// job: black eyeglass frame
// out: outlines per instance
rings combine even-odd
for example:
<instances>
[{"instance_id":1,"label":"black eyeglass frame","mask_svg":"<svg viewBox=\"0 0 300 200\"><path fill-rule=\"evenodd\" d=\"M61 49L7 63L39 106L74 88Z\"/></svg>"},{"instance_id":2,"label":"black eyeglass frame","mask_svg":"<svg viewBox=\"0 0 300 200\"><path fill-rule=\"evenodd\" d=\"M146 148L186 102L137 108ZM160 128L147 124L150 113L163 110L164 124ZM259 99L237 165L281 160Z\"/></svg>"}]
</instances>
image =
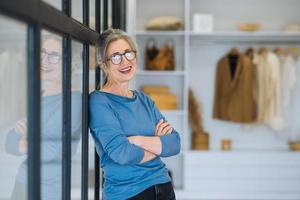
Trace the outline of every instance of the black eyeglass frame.
<instances>
[{"instance_id":1,"label":"black eyeglass frame","mask_svg":"<svg viewBox=\"0 0 300 200\"><path fill-rule=\"evenodd\" d=\"M56 52L47 52L47 50L43 48L41 50L41 58L45 58L43 57L47 56L47 61L52 64L56 64L60 62L62 58L62 55L60 53Z\"/></svg>"},{"instance_id":2,"label":"black eyeglass frame","mask_svg":"<svg viewBox=\"0 0 300 200\"><path fill-rule=\"evenodd\" d=\"M136 55L137 51L135 50L127 50L125 51L123 52L125 53L116 53L112 54L109 58L106 59L106 61L110 61L115 65L117 65L121 63L123 59L123 55L128 61L131 61L135 59L136 59ZM115 56L120 56L121 59L120 60L118 63L114 63L113 59L111 59ZM125 55L128 53L133 53L134 57L131 59L130 59Z\"/></svg>"}]
</instances>

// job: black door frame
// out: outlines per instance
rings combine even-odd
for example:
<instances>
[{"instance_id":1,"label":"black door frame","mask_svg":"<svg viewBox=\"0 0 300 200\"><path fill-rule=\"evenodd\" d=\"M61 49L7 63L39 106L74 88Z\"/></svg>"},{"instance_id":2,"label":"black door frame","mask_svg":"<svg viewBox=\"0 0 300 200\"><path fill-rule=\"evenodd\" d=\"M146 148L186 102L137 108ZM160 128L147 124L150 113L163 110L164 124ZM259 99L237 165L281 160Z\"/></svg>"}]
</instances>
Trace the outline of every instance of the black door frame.
<instances>
[{"instance_id":1,"label":"black door frame","mask_svg":"<svg viewBox=\"0 0 300 200\"><path fill-rule=\"evenodd\" d=\"M17 20L26 23L28 27L27 32L27 101L28 137L28 199L33 200L41 200L40 175L41 170L40 152L41 148L40 143L40 128L41 107L40 103L41 99L40 94L41 83L40 76L40 48L41 30L44 29L53 32L62 36L63 40L63 75L63 122L62 139L63 143L62 162L62 200L70 200L71 182L71 74L71 40L75 39L83 43L83 75L82 118L82 134L81 193L81 200L88 200L88 141L89 137L88 132L88 105L89 83L89 45L94 44L97 40L101 31L108 28L108 0L95 0L95 20L96 30L89 29L89 0L82 0L83 22L82 24L71 17L71 0L62 0L62 11L59 10L40 0L0 0L0 14ZM112 27L125 29L126 0L112 0ZM95 150L95 176L94 199L98 200L100 188L99 158ZM95 88L98 89L101 81L101 75L99 66L96 66Z\"/></svg>"}]
</instances>

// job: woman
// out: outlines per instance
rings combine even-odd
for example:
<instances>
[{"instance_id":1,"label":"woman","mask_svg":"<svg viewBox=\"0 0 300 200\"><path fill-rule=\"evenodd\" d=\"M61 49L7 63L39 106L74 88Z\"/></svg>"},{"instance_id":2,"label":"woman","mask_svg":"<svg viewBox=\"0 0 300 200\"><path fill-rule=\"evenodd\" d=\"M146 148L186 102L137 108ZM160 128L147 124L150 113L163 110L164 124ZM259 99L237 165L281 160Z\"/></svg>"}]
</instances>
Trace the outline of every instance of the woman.
<instances>
[{"instance_id":1,"label":"woman","mask_svg":"<svg viewBox=\"0 0 300 200\"><path fill-rule=\"evenodd\" d=\"M160 157L168 157L178 154L180 150L180 139L179 135L165 119L156 107L154 103L148 96L141 92L129 90L129 81L134 78L136 70L136 46L132 39L123 31L116 29L108 29L102 33L98 41L97 52L97 56L103 70L107 77L106 82L100 91L95 91L90 94L89 106L90 118L90 129L95 142L97 151L100 157L100 163L104 173L104 200L139 199L139 200L148 199L163 199L161 200L175 199L174 191L166 168Z\"/></svg>"},{"instance_id":2,"label":"woman","mask_svg":"<svg viewBox=\"0 0 300 200\"><path fill-rule=\"evenodd\" d=\"M62 120L63 97L62 92L62 51L60 39L49 35L43 42L41 52L41 83L42 88L41 107L41 191L41 200L61 200L62 174ZM7 152L16 156L27 156L27 119L23 118L18 121L13 128L8 131L5 143L6 150ZM71 110L71 145L72 155L75 154L80 140L81 124L81 92L72 88L71 99L72 97ZM27 200L27 159L25 159L19 167L16 177L14 188L11 196L11 200Z\"/></svg>"}]
</instances>

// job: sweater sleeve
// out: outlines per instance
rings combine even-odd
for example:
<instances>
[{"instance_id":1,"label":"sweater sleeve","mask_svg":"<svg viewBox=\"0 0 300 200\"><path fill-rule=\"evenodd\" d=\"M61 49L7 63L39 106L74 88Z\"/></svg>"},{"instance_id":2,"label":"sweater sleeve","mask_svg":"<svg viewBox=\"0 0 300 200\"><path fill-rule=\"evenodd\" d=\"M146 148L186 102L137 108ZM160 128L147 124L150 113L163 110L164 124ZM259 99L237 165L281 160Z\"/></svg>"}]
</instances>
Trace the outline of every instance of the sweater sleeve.
<instances>
[{"instance_id":1,"label":"sweater sleeve","mask_svg":"<svg viewBox=\"0 0 300 200\"><path fill-rule=\"evenodd\" d=\"M71 156L74 156L76 154L78 146L80 141L81 125L81 115L82 117L81 108L81 94L77 93L78 94L72 94L71 113ZM61 153L63 150L61 141L62 139L60 135L56 135L58 136L50 138L42 137L41 144L41 161L44 163L42 164L61 162L62 158L62 153ZM41 135L46 135L53 134L53 131L56 132L60 132L61 125L54 127L47 127L47 123L46 123L41 126L45 126L42 131L46 131ZM49 115L50 119L60 119L61 114L62 110L61 109L57 109L52 115ZM48 112L48 108L44 108L46 112L47 110Z\"/></svg>"},{"instance_id":2,"label":"sweater sleeve","mask_svg":"<svg viewBox=\"0 0 300 200\"><path fill-rule=\"evenodd\" d=\"M102 146L105 152L112 160L122 165L131 164L136 164L140 163L144 156L144 150L136 145L130 143L123 131L120 123L118 120L116 115L109 105L106 99L100 98L100 95L92 94L89 101L89 112L90 120L89 125L92 133L95 140L98 140Z\"/></svg>"},{"instance_id":3,"label":"sweater sleeve","mask_svg":"<svg viewBox=\"0 0 300 200\"><path fill-rule=\"evenodd\" d=\"M21 139L21 134L20 134L13 129L12 129L7 132L5 142L5 148L6 152L14 155L18 156L25 155L21 153L19 149L19 143Z\"/></svg>"},{"instance_id":4,"label":"sweater sleeve","mask_svg":"<svg viewBox=\"0 0 300 200\"><path fill-rule=\"evenodd\" d=\"M160 138L162 145L162 151L160 155L162 157L168 157L173 156L179 154L180 150L181 142L180 137L178 132L173 128L173 130L171 134L167 134L162 136L160 136ZM160 119L164 119L165 122L166 120L165 118L156 106L153 100L148 97L150 101L152 110L153 110L156 120L156 125Z\"/></svg>"},{"instance_id":5,"label":"sweater sleeve","mask_svg":"<svg viewBox=\"0 0 300 200\"><path fill-rule=\"evenodd\" d=\"M82 94L79 92L73 92L72 94L71 113L71 132L72 146L71 151L72 155L75 155L76 152L79 144L82 128L82 103L81 98L82 100Z\"/></svg>"}]
</instances>

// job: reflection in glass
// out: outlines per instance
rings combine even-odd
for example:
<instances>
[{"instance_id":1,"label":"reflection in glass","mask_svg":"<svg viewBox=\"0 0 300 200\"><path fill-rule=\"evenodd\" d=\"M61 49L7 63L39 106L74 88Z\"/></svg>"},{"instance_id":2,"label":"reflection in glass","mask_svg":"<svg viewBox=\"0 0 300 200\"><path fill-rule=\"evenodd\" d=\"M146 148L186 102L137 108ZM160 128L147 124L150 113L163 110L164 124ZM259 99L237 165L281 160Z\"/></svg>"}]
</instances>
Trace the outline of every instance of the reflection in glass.
<instances>
[{"instance_id":1,"label":"reflection in glass","mask_svg":"<svg viewBox=\"0 0 300 200\"><path fill-rule=\"evenodd\" d=\"M62 10L62 0L43 0L44 2L58 9L58 10Z\"/></svg>"},{"instance_id":2,"label":"reflection in glass","mask_svg":"<svg viewBox=\"0 0 300 200\"><path fill-rule=\"evenodd\" d=\"M89 137L89 164L88 181L88 185L90 190L94 190L95 182L95 146L92 137ZM89 51L89 92L91 92L95 90L95 76L96 58L96 53L95 46L91 46L90 44ZM91 135L89 134L88 134L89 136Z\"/></svg>"},{"instance_id":3,"label":"reflection in glass","mask_svg":"<svg viewBox=\"0 0 300 200\"><path fill-rule=\"evenodd\" d=\"M91 29L96 30L95 27L95 7L96 9L95 4L95 0L89 0L89 15L90 13L89 20L89 24Z\"/></svg>"},{"instance_id":4,"label":"reflection in glass","mask_svg":"<svg viewBox=\"0 0 300 200\"><path fill-rule=\"evenodd\" d=\"M95 73L97 64L96 59L96 50L95 46L90 46L89 49L89 92L92 92L95 88Z\"/></svg>"},{"instance_id":5,"label":"reflection in glass","mask_svg":"<svg viewBox=\"0 0 300 200\"><path fill-rule=\"evenodd\" d=\"M63 106L62 89L62 38L47 31L42 31L41 58L41 87L42 91L41 102L41 196L42 200L57 200L61 199L62 189L61 190L62 180L62 110Z\"/></svg>"},{"instance_id":6,"label":"reflection in glass","mask_svg":"<svg viewBox=\"0 0 300 200\"><path fill-rule=\"evenodd\" d=\"M26 52L26 25L0 15L0 90L0 178L0 199L14 199L23 200L27 195L26 185L27 183L27 178L26 174L27 166L26 160L27 156L27 113L26 109L27 101L27 69L26 65L27 61Z\"/></svg>"},{"instance_id":7,"label":"reflection in glass","mask_svg":"<svg viewBox=\"0 0 300 200\"><path fill-rule=\"evenodd\" d=\"M72 74L71 78L72 82L71 88L72 92L71 101L71 111L72 143L72 152L71 175L71 199L80 199L81 181L81 139L80 141L82 130L82 125L81 127L82 121L82 92L83 70L83 62L82 57L83 45L78 42L72 41Z\"/></svg>"},{"instance_id":8,"label":"reflection in glass","mask_svg":"<svg viewBox=\"0 0 300 200\"><path fill-rule=\"evenodd\" d=\"M42 167L41 182L42 200L57 200L61 199L62 191L62 123L63 119L62 112L63 107L62 84L62 38L49 32L44 31L42 32L41 63L42 99L41 106L41 134L42 138L41 145L41 155ZM72 84L71 97L72 102L71 107L71 153L73 157L77 151L80 139L81 127L81 85L77 80L76 84ZM72 75L76 71L76 67L72 67L71 71ZM75 64L72 66L76 66L76 62Z\"/></svg>"},{"instance_id":9,"label":"reflection in glass","mask_svg":"<svg viewBox=\"0 0 300 200\"><path fill-rule=\"evenodd\" d=\"M73 0L72 3L72 17L78 21L82 23L83 21L83 13L82 13L83 11L82 0Z\"/></svg>"}]
</instances>

